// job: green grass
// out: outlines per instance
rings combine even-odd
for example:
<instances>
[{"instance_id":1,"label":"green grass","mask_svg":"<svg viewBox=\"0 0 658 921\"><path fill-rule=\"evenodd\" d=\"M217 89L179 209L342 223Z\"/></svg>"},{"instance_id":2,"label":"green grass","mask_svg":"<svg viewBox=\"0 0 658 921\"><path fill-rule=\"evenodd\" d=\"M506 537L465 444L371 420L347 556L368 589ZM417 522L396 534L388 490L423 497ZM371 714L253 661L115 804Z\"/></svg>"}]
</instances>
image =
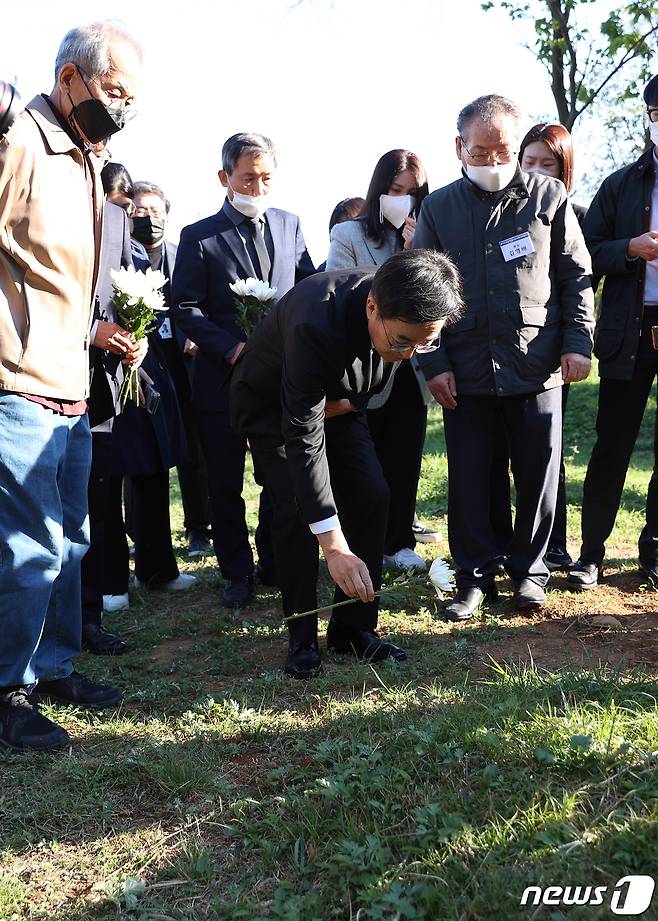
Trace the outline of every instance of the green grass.
<instances>
[{"instance_id":1,"label":"green grass","mask_svg":"<svg viewBox=\"0 0 658 921\"><path fill-rule=\"evenodd\" d=\"M654 874L658 839L658 671L605 662L600 651L619 652L632 637L630 632L584 640L562 630L566 595L556 589L546 621L521 622L490 610L470 625L448 626L423 577L415 577L382 614L382 630L409 649L409 662L375 668L327 655L322 676L307 684L288 681L280 670L285 642L276 593L261 594L251 609L229 613L217 604L221 582L210 560L189 564L182 553L181 513L175 481L173 519L182 567L198 574L199 587L181 597L154 592L133 593L130 611L107 620L130 641L130 653L116 660L83 657L81 671L125 688L126 699L119 711L99 715L71 708L47 708L73 735L70 751L0 759L0 918L47 921L280 919L284 921L453 921L484 919L601 919L611 917L609 907L521 908L520 897L526 885L613 885L626 874ZM625 579L633 564L652 459L652 409L645 420L610 549ZM577 552L580 492L593 437L597 385L587 382L572 389L566 437L572 550ZM422 516L445 529L446 465L440 414L432 413L419 500ZM518 652L527 641L538 654L557 630L565 648L542 668ZM654 596L627 582L618 593L651 621ZM588 644L586 662L569 661L566 650ZM247 490L250 524L254 524L257 493L251 483ZM446 544L421 548L426 557L447 552ZM330 599L325 576L320 597Z\"/></svg>"}]
</instances>

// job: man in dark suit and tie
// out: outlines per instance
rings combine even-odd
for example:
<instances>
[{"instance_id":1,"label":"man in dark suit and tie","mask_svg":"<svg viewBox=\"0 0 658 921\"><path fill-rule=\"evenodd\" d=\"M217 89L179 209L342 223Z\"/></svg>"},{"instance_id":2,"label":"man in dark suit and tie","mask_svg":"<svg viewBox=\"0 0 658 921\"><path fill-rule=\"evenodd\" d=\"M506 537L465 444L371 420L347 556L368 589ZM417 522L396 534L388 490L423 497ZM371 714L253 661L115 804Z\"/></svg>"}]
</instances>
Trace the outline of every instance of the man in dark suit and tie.
<instances>
[{"instance_id":1,"label":"man in dark suit and tie","mask_svg":"<svg viewBox=\"0 0 658 921\"><path fill-rule=\"evenodd\" d=\"M192 395L208 471L215 551L225 583L221 602L228 607L242 606L250 600L253 590L253 556L249 542L242 496L246 440L232 430L229 418L229 385L233 367L245 344L246 336L237 324L234 296L229 286L238 279L258 278L276 288L279 299L299 281L315 272L296 215L267 206L268 191L277 165L273 143L262 135L241 133L230 137L223 146L220 180L228 195L219 213L182 229L172 286L173 317L176 324L198 348ZM259 527L256 538L262 582L277 581L272 557L269 518L265 513L267 498L262 494Z\"/></svg>"},{"instance_id":2,"label":"man in dark suit and tie","mask_svg":"<svg viewBox=\"0 0 658 921\"><path fill-rule=\"evenodd\" d=\"M447 257L425 249L396 253L378 269L354 269L314 275L294 288L256 328L239 358L233 377L231 394L232 422L243 437L248 437L254 459L262 473L273 508L274 549L285 616L312 610L317 606L318 543L322 548L336 586L335 603L352 596L361 602L334 610L328 628L327 647L368 660L406 659L404 651L376 636L377 608L374 591L379 590L388 510L388 489L368 428L365 410L371 395L382 392L401 359L436 349L442 326L458 317L462 309L460 275ZM316 615L289 620L290 643L285 671L295 678L309 678L320 668Z\"/></svg>"}]
</instances>

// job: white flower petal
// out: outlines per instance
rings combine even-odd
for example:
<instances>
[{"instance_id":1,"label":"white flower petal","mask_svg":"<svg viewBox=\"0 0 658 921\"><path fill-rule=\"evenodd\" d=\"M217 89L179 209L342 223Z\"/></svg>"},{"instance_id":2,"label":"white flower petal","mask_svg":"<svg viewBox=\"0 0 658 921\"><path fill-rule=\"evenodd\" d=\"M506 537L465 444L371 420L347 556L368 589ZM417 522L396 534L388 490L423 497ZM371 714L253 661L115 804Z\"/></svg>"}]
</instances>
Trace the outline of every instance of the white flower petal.
<instances>
[{"instance_id":1,"label":"white flower petal","mask_svg":"<svg viewBox=\"0 0 658 921\"><path fill-rule=\"evenodd\" d=\"M455 587L454 578L455 574L446 561L441 558L436 558L430 566L428 577L441 599L444 591L452 591Z\"/></svg>"}]
</instances>

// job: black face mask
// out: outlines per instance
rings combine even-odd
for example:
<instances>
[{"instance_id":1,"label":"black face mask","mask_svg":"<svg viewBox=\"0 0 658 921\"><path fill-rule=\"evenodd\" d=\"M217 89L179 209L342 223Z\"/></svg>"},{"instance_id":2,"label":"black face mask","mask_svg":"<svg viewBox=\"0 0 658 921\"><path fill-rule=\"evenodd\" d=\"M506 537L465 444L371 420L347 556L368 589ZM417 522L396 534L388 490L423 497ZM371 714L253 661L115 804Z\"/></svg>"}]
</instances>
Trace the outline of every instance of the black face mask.
<instances>
[{"instance_id":1,"label":"black face mask","mask_svg":"<svg viewBox=\"0 0 658 921\"><path fill-rule=\"evenodd\" d=\"M146 246L153 245L159 242L164 236L165 222L164 218L156 218L149 215L132 217L132 236L139 242Z\"/></svg>"},{"instance_id":2,"label":"black face mask","mask_svg":"<svg viewBox=\"0 0 658 921\"><path fill-rule=\"evenodd\" d=\"M91 97L75 106L69 94L69 100L73 106L70 119L75 120L75 124L90 144L95 144L108 138L122 129L125 124L125 111L105 106L92 95L78 67L78 72Z\"/></svg>"}]
</instances>

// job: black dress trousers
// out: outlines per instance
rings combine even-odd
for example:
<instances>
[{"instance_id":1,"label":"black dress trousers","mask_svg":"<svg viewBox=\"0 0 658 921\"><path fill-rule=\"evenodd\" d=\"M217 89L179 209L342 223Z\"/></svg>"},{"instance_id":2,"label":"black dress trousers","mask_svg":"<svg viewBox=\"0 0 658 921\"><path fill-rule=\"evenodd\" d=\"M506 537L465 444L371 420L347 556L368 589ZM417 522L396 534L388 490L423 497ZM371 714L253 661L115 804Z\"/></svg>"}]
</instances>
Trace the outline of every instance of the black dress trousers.
<instances>
[{"instance_id":1,"label":"black dress trousers","mask_svg":"<svg viewBox=\"0 0 658 921\"><path fill-rule=\"evenodd\" d=\"M194 409L192 404L190 376L186 366L186 361L175 338L160 340L161 348L176 391L186 440L186 451L177 468L184 514L184 525L186 532L195 531L206 531L210 524L209 496L206 467L201 448Z\"/></svg>"},{"instance_id":2,"label":"black dress trousers","mask_svg":"<svg viewBox=\"0 0 658 921\"><path fill-rule=\"evenodd\" d=\"M382 561L388 512L389 490L363 413L355 412L325 420L325 441L332 486L341 526L351 550L367 565L376 592L381 585ZM317 539L300 515L283 445L250 437L252 453L262 472L272 504L272 531L276 564L282 595L284 616L317 608L317 586L319 547ZM378 600L368 603L357 602L333 612L332 619L341 633L348 633L352 630L375 630L377 623ZM306 641L314 640L317 629L317 617L307 617L288 622L291 637ZM334 593L334 602L346 600L347 596L337 586Z\"/></svg>"},{"instance_id":3,"label":"black dress trousers","mask_svg":"<svg viewBox=\"0 0 658 921\"><path fill-rule=\"evenodd\" d=\"M492 525L496 538L499 559L504 560L508 553L513 534L513 522L512 517L509 460L509 449L505 431L501 429L498 437L491 470L491 513ZM566 474L562 450L561 454L555 514L553 527L548 546L548 551L567 552ZM561 387L563 427L570 386L566 384Z\"/></svg>"},{"instance_id":4,"label":"black dress trousers","mask_svg":"<svg viewBox=\"0 0 658 921\"><path fill-rule=\"evenodd\" d=\"M412 528L415 513L416 497L421 467L427 420L427 410L410 361L403 361L396 371L391 392L385 404L381 407L367 412L368 424L390 493L389 517L384 552L391 555L404 548L414 548L415 540Z\"/></svg>"},{"instance_id":5,"label":"black dress trousers","mask_svg":"<svg viewBox=\"0 0 658 921\"><path fill-rule=\"evenodd\" d=\"M252 576L254 564L245 515L245 504L242 497L246 450L246 439L235 432L230 423L229 412L209 412L197 410L196 420L207 467L210 497L213 543L220 570L225 579L234 580ZM272 515L267 489L263 488L260 499L259 522L255 537L261 566L265 569L274 570L271 528ZM254 456L255 476L260 485L261 476Z\"/></svg>"},{"instance_id":6,"label":"black dress trousers","mask_svg":"<svg viewBox=\"0 0 658 921\"><path fill-rule=\"evenodd\" d=\"M92 461L88 489L90 532L90 546L81 563L82 609L83 626L90 625L100 626L102 617L103 594L124 594L128 589L128 549L121 514L121 478L112 476L112 433L92 433ZM122 569L122 578L112 583L112 591L106 590L106 559L111 558L110 568Z\"/></svg>"},{"instance_id":7,"label":"black dress trousers","mask_svg":"<svg viewBox=\"0 0 658 921\"><path fill-rule=\"evenodd\" d=\"M553 526L561 448L561 388L554 388L541 393L504 397L459 395L457 408L443 412L448 461L449 494L448 505L449 550L457 566L457 585L485 587L492 583L497 571L498 543L491 521L491 468L501 430L505 433L508 444L517 497L514 531L506 563L507 572L516 581L529 577L543 587L549 576L543 560Z\"/></svg>"},{"instance_id":8,"label":"black dress trousers","mask_svg":"<svg viewBox=\"0 0 658 921\"><path fill-rule=\"evenodd\" d=\"M583 488L581 560L601 565L605 554L605 543L613 529L623 490L625 479L649 395L658 370L658 352L653 349L651 339L651 325L658 325L658 307L645 307L641 333L632 380L600 379L596 428L597 438L588 466ZM646 522L639 539L639 559L652 568L658 561L658 473L656 467L658 452L658 416L654 438L654 465L646 496Z\"/></svg>"}]
</instances>

